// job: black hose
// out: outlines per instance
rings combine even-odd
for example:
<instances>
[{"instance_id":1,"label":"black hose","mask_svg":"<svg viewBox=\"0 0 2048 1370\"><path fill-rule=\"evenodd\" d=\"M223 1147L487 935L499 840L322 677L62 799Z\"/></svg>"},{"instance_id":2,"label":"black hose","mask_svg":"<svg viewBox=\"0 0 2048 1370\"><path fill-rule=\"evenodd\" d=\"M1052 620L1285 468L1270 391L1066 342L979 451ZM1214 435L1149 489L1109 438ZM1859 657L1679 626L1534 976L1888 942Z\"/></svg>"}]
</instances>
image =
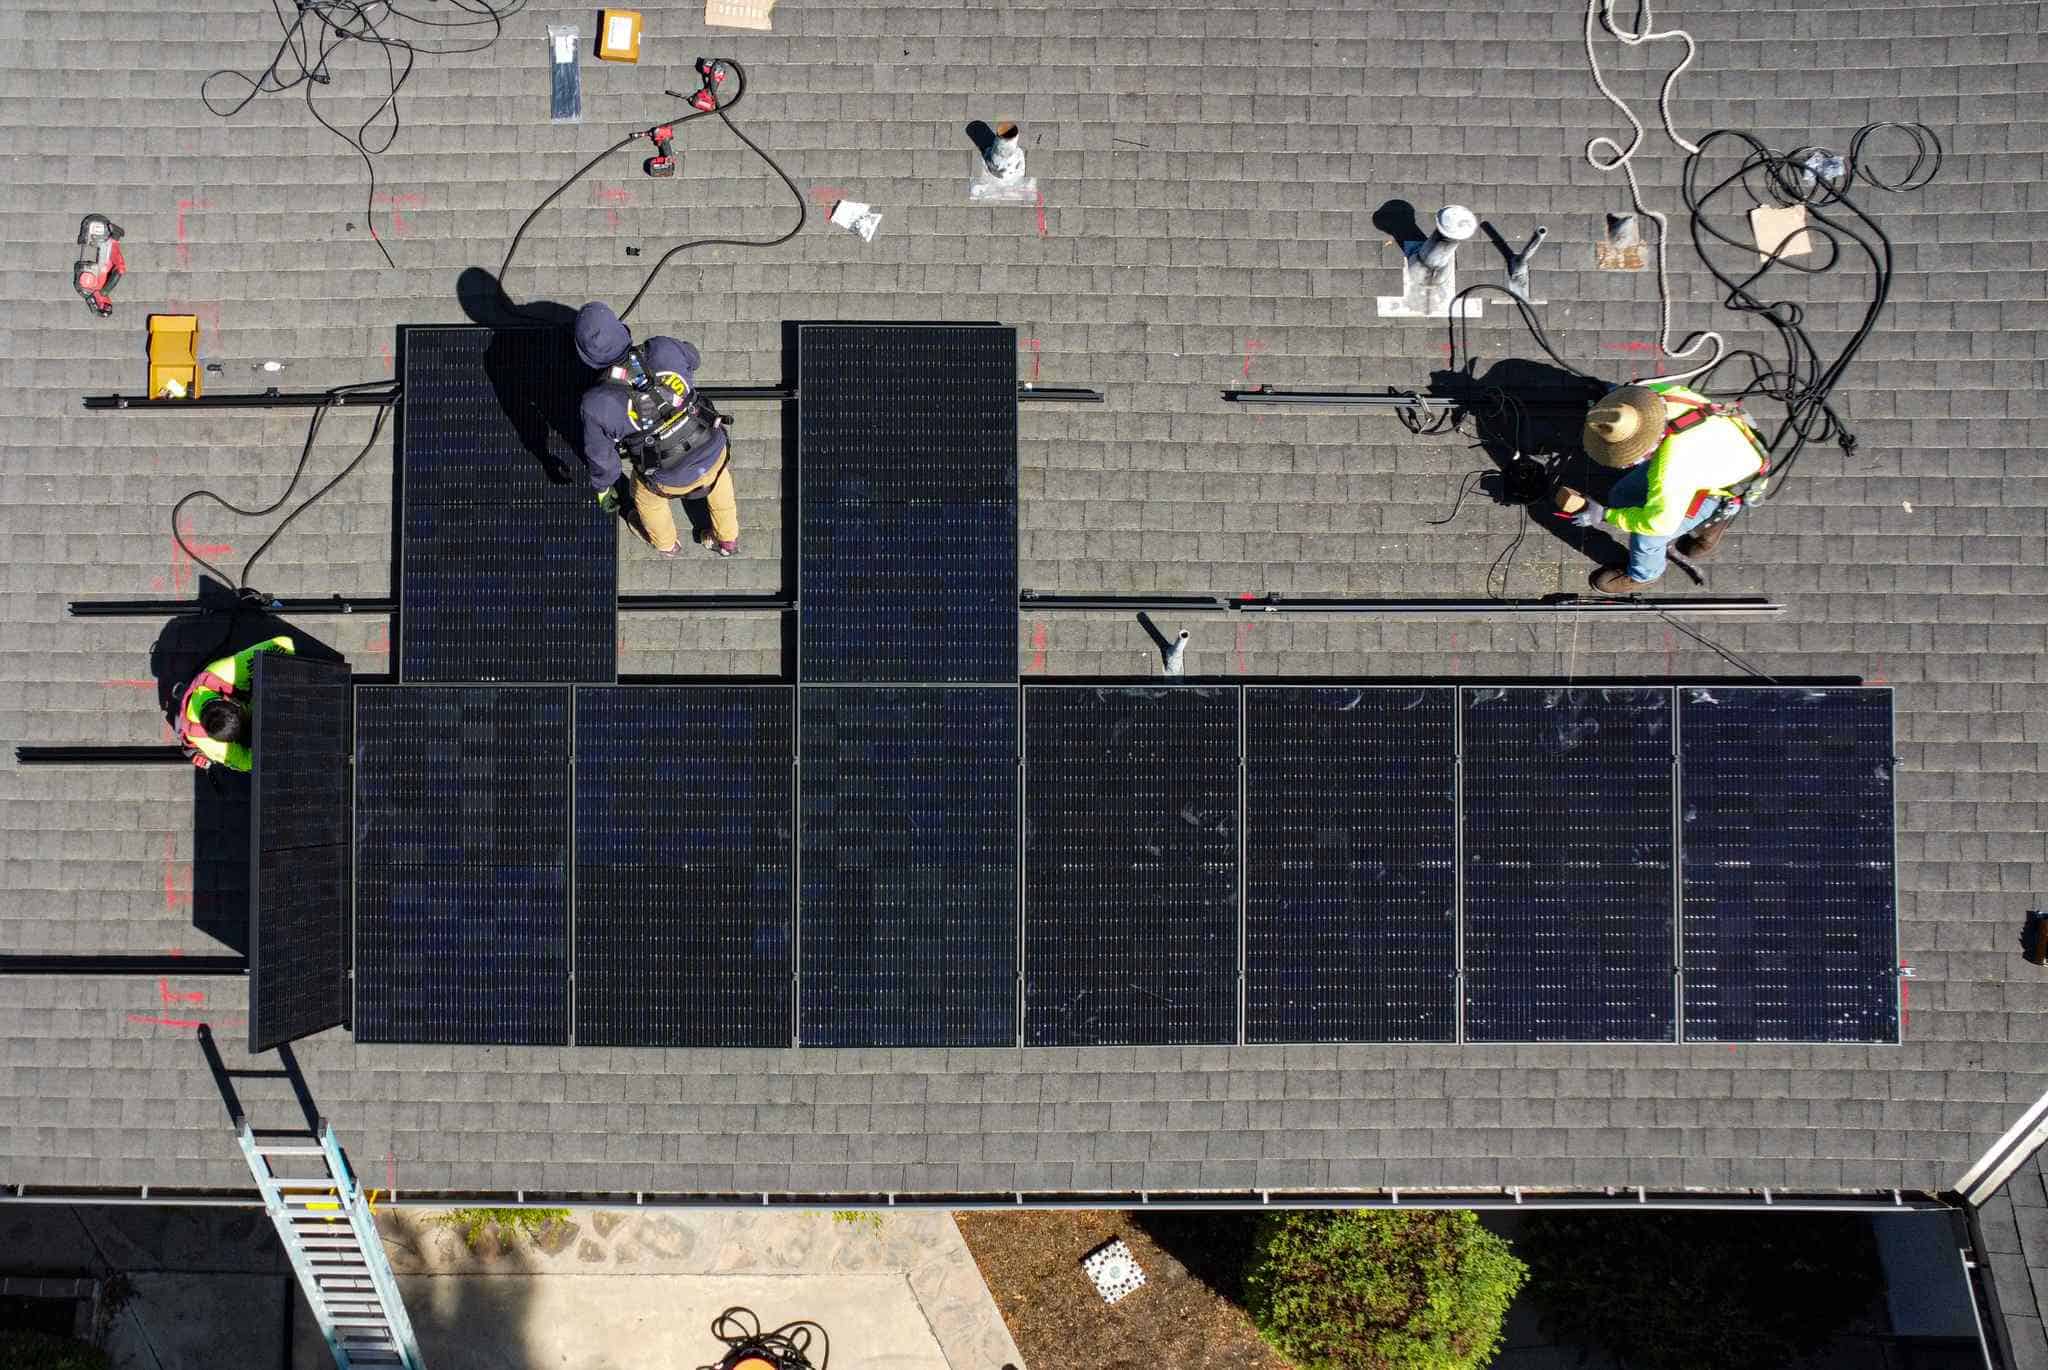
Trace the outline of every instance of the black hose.
<instances>
[{"instance_id":1,"label":"black hose","mask_svg":"<svg viewBox=\"0 0 2048 1370\"><path fill-rule=\"evenodd\" d=\"M670 248L650 266L638 290L618 313L621 319L628 317L648 293L662 270L679 254L700 247L714 245L772 248L792 240L807 223L807 207L803 194L783 167L735 124L728 113L744 99L747 81L744 67L734 59L717 58L712 65L730 68L737 82L732 97L708 110L689 109L657 126L681 127L695 120L715 113L740 142L762 159L789 189L799 210L797 223L776 237L761 239L709 237L682 242ZM539 215L606 159L649 134L646 130L630 133L587 161L541 200L516 229L497 273L498 285L509 303L511 296L505 285L507 274L525 235ZM515 303L511 309L527 317L539 317Z\"/></svg>"}]
</instances>

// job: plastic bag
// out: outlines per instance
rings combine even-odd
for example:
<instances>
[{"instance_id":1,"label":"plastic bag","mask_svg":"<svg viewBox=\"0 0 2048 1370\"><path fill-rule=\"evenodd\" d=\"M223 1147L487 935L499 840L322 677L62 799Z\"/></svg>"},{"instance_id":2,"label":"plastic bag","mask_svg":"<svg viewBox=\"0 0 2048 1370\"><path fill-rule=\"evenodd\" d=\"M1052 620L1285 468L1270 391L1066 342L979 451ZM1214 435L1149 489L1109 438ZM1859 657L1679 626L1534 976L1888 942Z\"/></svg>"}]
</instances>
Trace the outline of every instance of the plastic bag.
<instances>
[{"instance_id":1,"label":"plastic bag","mask_svg":"<svg viewBox=\"0 0 2048 1370\"><path fill-rule=\"evenodd\" d=\"M575 26L549 25L548 30L551 70L551 121L558 123L580 123L582 115L580 73L578 58L579 31Z\"/></svg>"}]
</instances>

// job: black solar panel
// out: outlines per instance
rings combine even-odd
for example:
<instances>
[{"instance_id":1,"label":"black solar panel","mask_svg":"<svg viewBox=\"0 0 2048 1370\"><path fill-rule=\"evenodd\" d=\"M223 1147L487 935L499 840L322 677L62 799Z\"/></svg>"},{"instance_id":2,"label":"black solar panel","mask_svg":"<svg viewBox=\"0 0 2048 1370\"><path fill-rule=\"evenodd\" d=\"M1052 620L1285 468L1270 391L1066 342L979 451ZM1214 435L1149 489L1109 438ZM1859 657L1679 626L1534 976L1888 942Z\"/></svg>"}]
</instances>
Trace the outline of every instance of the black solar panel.
<instances>
[{"instance_id":1,"label":"black solar panel","mask_svg":"<svg viewBox=\"0 0 2048 1370\"><path fill-rule=\"evenodd\" d=\"M790 687L707 685L588 687L576 690L575 1038L578 1045L657 1046L790 1046L792 1039L793 702Z\"/></svg>"},{"instance_id":2,"label":"black solar panel","mask_svg":"<svg viewBox=\"0 0 2048 1370\"><path fill-rule=\"evenodd\" d=\"M366 1042L563 1045L568 1037L568 953L569 689L565 687L400 687L362 687L357 691L356 788L358 876L356 1036Z\"/></svg>"},{"instance_id":3,"label":"black solar panel","mask_svg":"<svg viewBox=\"0 0 2048 1370\"><path fill-rule=\"evenodd\" d=\"M1246 691L1246 1040L1252 1042L1451 1041L1456 1034L1456 872L1455 689L1392 687L1253 687Z\"/></svg>"},{"instance_id":4,"label":"black solar panel","mask_svg":"<svg viewBox=\"0 0 2048 1370\"><path fill-rule=\"evenodd\" d=\"M1017 980L1017 695L1014 687L890 688L805 686L801 691L800 1040L807 1046L992 1046L1015 1045Z\"/></svg>"},{"instance_id":5,"label":"black solar panel","mask_svg":"<svg viewBox=\"0 0 2048 1370\"><path fill-rule=\"evenodd\" d=\"M253 657L250 692L253 720L251 897L249 907L250 1051L258 1052L348 1021L351 825L349 774L352 677L348 665L268 652Z\"/></svg>"},{"instance_id":6,"label":"black solar panel","mask_svg":"<svg viewBox=\"0 0 2048 1370\"><path fill-rule=\"evenodd\" d=\"M1894 807L1892 701L1889 689L1714 688L1681 690L1680 712L1683 887L1683 1031L1692 1040L1888 1042L1898 1040L1898 985L1893 836Z\"/></svg>"},{"instance_id":7,"label":"black solar panel","mask_svg":"<svg viewBox=\"0 0 2048 1370\"><path fill-rule=\"evenodd\" d=\"M1467 688L1462 692L1463 762L1465 1036L1472 1041L1668 1040L1674 1033L1672 698L1668 689Z\"/></svg>"},{"instance_id":8,"label":"black solar panel","mask_svg":"<svg viewBox=\"0 0 2048 1370\"><path fill-rule=\"evenodd\" d=\"M399 676L407 682L610 682L616 677L616 520L597 509L572 442L581 429L575 417L580 384L589 376L575 362L565 330L413 326L402 331L404 395L400 424L401 498Z\"/></svg>"},{"instance_id":9,"label":"black solar panel","mask_svg":"<svg viewBox=\"0 0 2048 1370\"><path fill-rule=\"evenodd\" d=\"M1239 691L1176 685L1168 688L1033 687L1026 692L1026 1042L1031 1045L1226 1043L1237 1040L1239 933Z\"/></svg>"},{"instance_id":10,"label":"black solar panel","mask_svg":"<svg viewBox=\"0 0 2048 1370\"><path fill-rule=\"evenodd\" d=\"M804 682L1008 682L1016 679L1017 567L1016 331L1009 327L819 323L800 331L800 672Z\"/></svg>"}]
</instances>

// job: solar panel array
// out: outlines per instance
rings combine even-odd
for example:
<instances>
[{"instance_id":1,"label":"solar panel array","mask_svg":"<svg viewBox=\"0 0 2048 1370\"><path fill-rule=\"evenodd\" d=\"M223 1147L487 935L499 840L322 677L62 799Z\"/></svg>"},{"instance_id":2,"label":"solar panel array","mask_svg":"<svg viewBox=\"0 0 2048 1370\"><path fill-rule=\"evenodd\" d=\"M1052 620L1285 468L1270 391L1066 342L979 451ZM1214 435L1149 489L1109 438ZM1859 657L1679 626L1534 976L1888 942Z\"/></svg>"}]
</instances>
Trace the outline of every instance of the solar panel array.
<instances>
[{"instance_id":1,"label":"solar panel array","mask_svg":"<svg viewBox=\"0 0 2048 1370\"><path fill-rule=\"evenodd\" d=\"M358 856L356 1035L366 1042L564 1045L568 1039L569 688L563 686L363 687L357 690L356 757Z\"/></svg>"},{"instance_id":2,"label":"solar panel array","mask_svg":"<svg viewBox=\"0 0 2048 1370\"><path fill-rule=\"evenodd\" d=\"M792 1019L793 702L790 687L708 685L585 687L575 691L575 1040L579 1045L740 1047L789 1045Z\"/></svg>"},{"instance_id":3,"label":"solar panel array","mask_svg":"<svg viewBox=\"0 0 2048 1370\"><path fill-rule=\"evenodd\" d=\"M562 330L414 326L401 331L404 398L400 423L399 677L406 682L611 682L616 676L616 520L596 509L572 443L579 386L585 381Z\"/></svg>"},{"instance_id":4,"label":"solar panel array","mask_svg":"<svg viewBox=\"0 0 2048 1370\"><path fill-rule=\"evenodd\" d=\"M1246 694L1246 1040L1251 1042L1376 1041L1451 1041L1457 1029L1456 691L1453 687L1251 687Z\"/></svg>"},{"instance_id":5,"label":"solar panel array","mask_svg":"<svg viewBox=\"0 0 2048 1370\"><path fill-rule=\"evenodd\" d=\"M804 683L1009 682L1016 677L1017 569L1016 330L999 326L815 324L800 329L800 678Z\"/></svg>"},{"instance_id":6,"label":"solar panel array","mask_svg":"<svg viewBox=\"0 0 2048 1370\"><path fill-rule=\"evenodd\" d=\"M913 688L804 686L801 703L801 762L800 1041L808 1046L1013 1046L1017 1031L1017 693L1014 687Z\"/></svg>"},{"instance_id":7,"label":"solar panel array","mask_svg":"<svg viewBox=\"0 0 2048 1370\"><path fill-rule=\"evenodd\" d=\"M251 786L252 882L249 910L250 1050L256 1053L349 1021L351 822L350 798L351 674L347 665L266 651L253 657L249 692L253 721Z\"/></svg>"},{"instance_id":8,"label":"solar panel array","mask_svg":"<svg viewBox=\"0 0 2048 1370\"><path fill-rule=\"evenodd\" d=\"M1236 1041L1238 1014L1239 693L1234 688L1033 687L1026 692L1025 988L1026 1042L1031 1045L1219 1043Z\"/></svg>"},{"instance_id":9,"label":"solar panel array","mask_svg":"<svg viewBox=\"0 0 2048 1370\"><path fill-rule=\"evenodd\" d=\"M1891 702L1888 692L1846 689L1716 687L1679 690L1682 786L1684 1032L1693 1040L1873 1042L1895 1040L1898 1033L1893 827L1894 768Z\"/></svg>"}]
</instances>

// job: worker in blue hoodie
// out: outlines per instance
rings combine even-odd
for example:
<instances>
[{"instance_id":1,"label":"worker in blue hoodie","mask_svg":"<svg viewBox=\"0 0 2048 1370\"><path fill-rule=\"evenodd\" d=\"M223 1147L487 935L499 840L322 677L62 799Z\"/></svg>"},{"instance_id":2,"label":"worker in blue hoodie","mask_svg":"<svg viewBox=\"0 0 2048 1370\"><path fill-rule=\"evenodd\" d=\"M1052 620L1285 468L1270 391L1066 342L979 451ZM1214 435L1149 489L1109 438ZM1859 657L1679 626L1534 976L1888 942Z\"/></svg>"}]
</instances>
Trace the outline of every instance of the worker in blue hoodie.
<instances>
[{"instance_id":1,"label":"worker in blue hoodie","mask_svg":"<svg viewBox=\"0 0 2048 1370\"><path fill-rule=\"evenodd\" d=\"M636 346L628 328L607 305L591 302L578 311L573 330L579 358L603 377L582 396L583 454L599 504L609 513L620 510L623 493L631 493L640 532L661 555L673 557L682 545L669 501L674 498L703 499L707 507L709 528L697 539L701 545L727 558L738 552L739 528L725 421L695 387L694 378L701 359L693 344L657 335Z\"/></svg>"}]
</instances>

